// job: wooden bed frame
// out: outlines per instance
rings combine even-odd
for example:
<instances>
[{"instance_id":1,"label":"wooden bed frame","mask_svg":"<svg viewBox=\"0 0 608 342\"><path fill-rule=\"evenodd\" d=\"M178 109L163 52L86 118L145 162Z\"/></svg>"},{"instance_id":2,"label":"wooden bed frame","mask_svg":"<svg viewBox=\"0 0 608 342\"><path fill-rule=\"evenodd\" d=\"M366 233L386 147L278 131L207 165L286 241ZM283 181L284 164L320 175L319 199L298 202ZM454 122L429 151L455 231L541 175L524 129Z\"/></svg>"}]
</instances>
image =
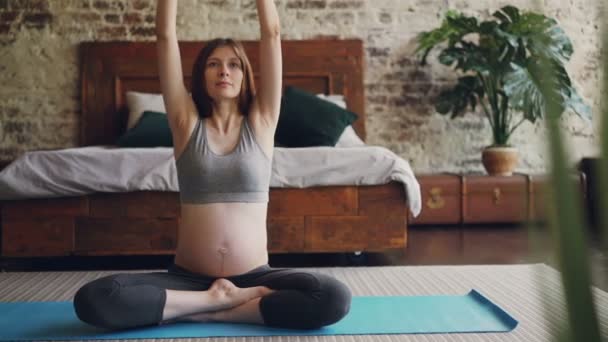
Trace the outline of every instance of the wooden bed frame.
<instances>
[{"instance_id":1,"label":"wooden bed frame","mask_svg":"<svg viewBox=\"0 0 608 342\"><path fill-rule=\"evenodd\" d=\"M73 255L153 255L174 253L179 221L179 194L175 192L142 191L126 193L99 193L78 197L8 201L0 201L2 257L64 256ZM403 186L399 182L378 186L339 186L298 189L271 188L268 217L268 251L273 253L381 251L406 247L408 209ZM159 93L155 42L92 42L81 44L82 108L80 146L113 144L125 129L127 116L125 93L129 90ZM360 136L365 140L365 110L363 80L363 43L359 40L310 40L306 41L283 41L284 85L294 85L315 93L344 94L348 108L358 114L359 118L353 126ZM185 82L189 87L191 67L204 42L181 42L180 46ZM244 45L255 72L258 68L258 43L246 41Z\"/></svg>"}]
</instances>

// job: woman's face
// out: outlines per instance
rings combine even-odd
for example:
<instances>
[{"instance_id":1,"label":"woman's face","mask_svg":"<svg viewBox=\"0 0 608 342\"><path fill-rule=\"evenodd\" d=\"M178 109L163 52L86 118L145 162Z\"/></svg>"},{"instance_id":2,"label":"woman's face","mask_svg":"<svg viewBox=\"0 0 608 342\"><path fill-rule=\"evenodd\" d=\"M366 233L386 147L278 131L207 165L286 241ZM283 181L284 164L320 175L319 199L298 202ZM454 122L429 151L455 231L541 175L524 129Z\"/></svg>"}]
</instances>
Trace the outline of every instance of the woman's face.
<instances>
[{"instance_id":1,"label":"woman's face","mask_svg":"<svg viewBox=\"0 0 608 342\"><path fill-rule=\"evenodd\" d=\"M228 46L223 46L215 49L207 60L205 68L205 79L208 95L216 101L224 99L229 99L238 97L240 92L241 86L243 79L243 66L240 60L237 56L232 47Z\"/></svg>"}]
</instances>

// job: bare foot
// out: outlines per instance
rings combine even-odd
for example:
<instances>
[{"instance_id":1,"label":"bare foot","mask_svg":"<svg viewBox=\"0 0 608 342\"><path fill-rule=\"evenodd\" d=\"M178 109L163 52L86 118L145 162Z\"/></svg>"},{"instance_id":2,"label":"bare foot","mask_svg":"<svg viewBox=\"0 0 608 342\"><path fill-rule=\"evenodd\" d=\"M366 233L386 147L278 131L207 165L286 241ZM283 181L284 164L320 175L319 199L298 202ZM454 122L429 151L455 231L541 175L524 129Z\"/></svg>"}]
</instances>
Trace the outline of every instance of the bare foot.
<instances>
[{"instance_id":1,"label":"bare foot","mask_svg":"<svg viewBox=\"0 0 608 342\"><path fill-rule=\"evenodd\" d=\"M181 317L179 320L181 322L192 322L197 323L212 322L216 320L214 318L215 312L201 312L203 313L199 313Z\"/></svg>"},{"instance_id":2,"label":"bare foot","mask_svg":"<svg viewBox=\"0 0 608 342\"><path fill-rule=\"evenodd\" d=\"M239 288L227 279L218 279L212 285L207 292L214 297L214 308L209 311L201 312L180 317L178 321L203 323L204 322L212 322L231 321L227 319L231 317L233 311L235 312L240 308L246 306L251 300L265 296L275 291L266 287L262 286L243 288Z\"/></svg>"},{"instance_id":3,"label":"bare foot","mask_svg":"<svg viewBox=\"0 0 608 342\"><path fill-rule=\"evenodd\" d=\"M274 291L266 287L261 286L242 288L237 287L233 283L226 279L220 278L213 283L207 292L216 304L212 311L222 310L238 306L246 302L255 298L264 296L274 292Z\"/></svg>"},{"instance_id":4,"label":"bare foot","mask_svg":"<svg viewBox=\"0 0 608 342\"><path fill-rule=\"evenodd\" d=\"M190 315L184 318L185 321L190 322L204 323L205 322L230 322L256 324L264 324L264 320L259 308L261 297L258 297L238 306L222 310L210 312L206 312Z\"/></svg>"}]
</instances>

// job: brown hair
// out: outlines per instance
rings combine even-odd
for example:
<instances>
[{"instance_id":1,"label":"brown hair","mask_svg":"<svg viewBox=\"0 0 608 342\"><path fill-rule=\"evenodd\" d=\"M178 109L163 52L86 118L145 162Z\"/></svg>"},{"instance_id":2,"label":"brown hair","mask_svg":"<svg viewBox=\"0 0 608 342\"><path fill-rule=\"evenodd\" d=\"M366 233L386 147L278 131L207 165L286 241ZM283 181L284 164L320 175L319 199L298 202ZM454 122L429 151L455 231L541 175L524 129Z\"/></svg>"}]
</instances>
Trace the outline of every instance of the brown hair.
<instances>
[{"instance_id":1,"label":"brown hair","mask_svg":"<svg viewBox=\"0 0 608 342\"><path fill-rule=\"evenodd\" d=\"M242 114L247 116L255 94L255 87L252 69L242 44L230 38L218 38L208 42L201 50L196 59L193 68L191 82L192 97L201 118L212 116L212 104L213 100L208 94L204 80L205 70L208 59L215 49L224 46L231 46L240 60L243 70L243 79L238 98L238 107Z\"/></svg>"}]
</instances>

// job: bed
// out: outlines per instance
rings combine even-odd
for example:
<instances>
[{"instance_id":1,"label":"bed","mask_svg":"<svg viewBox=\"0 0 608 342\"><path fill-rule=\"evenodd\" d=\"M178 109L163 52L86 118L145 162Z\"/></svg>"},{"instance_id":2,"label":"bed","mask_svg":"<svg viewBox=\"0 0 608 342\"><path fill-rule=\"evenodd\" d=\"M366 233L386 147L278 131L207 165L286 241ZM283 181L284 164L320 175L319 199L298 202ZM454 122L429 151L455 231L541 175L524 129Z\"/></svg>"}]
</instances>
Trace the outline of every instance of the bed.
<instances>
[{"instance_id":1,"label":"bed","mask_svg":"<svg viewBox=\"0 0 608 342\"><path fill-rule=\"evenodd\" d=\"M44 198L19 198L0 201L0 219L3 257L16 257L108 255L169 255L174 253L179 223L179 193L175 191L146 190L119 192L94 191L85 194ZM406 248L408 211L412 210L412 200L419 202L419 190L410 184L411 192L397 181L390 181L385 184L370 185L363 182L329 186L271 187L268 215L268 248L270 253L376 252ZM88 42L81 44L82 113L78 148L72 150L84 155L88 148L110 145L124 132L127 118L125 95L127 91L159 93L155 42ZM359 40L283 41L284 86L293 85L312 93L344 95L347 107L359 116L352 126L361 138L365 139L365 112L363 74L363 43ZM190 70L196 56L204 42L180 42L185 83L190 84ZM245 40L244 45L255 72L258 64L257 42ZM62 169L52 171L62 174Z\"/></svg>"}]
</instances>

